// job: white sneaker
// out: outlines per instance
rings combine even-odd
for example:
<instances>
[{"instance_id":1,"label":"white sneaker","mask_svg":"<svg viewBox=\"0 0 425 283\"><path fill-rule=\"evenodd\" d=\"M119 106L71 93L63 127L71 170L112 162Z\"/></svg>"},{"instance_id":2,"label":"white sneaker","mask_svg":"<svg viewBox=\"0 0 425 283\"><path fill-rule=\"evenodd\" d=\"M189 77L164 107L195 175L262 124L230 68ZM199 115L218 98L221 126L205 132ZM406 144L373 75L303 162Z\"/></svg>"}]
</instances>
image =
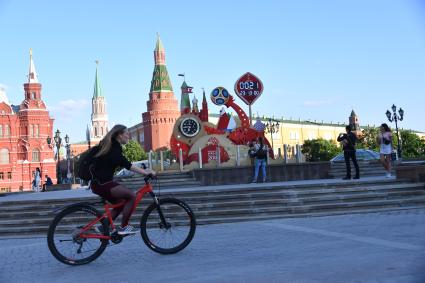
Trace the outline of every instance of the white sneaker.
<instances>
[{"instance_id":1,"label":"white sneaker","mask_svg":"<svg viewBox=\"0 0 425 283\"><path fill-rule=\"evenodd\" d=\"M392 178L391 173L386 173L386 178L391 178L391 176Z\"/></svg>"},{"instance_id":2,"label":"white sneaker","mask_svg":"<svg viewBox=\"0 0 425 283\"><path fill-rule=\"evenodd\" d=\"M138 230L132 226L131 225L127 225L127 226L119 228L118 230L118 234L121 235L128 235L137 233Z\"/></svg>"}]
</instances>

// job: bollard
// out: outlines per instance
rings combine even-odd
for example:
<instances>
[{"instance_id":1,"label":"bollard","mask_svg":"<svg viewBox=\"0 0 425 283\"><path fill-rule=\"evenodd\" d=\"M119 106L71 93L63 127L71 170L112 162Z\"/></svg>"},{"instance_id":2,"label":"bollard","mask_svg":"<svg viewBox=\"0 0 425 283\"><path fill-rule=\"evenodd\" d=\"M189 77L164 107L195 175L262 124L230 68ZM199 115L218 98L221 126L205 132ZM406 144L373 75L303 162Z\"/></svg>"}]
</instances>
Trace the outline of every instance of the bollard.
<instances>
[{"instance_id":1,"label":"bollard","mask_svg":"<svg viewBox=\"0 0 425 283\"><path fill-rule=\"evenodd\" d=\"M202 150L201 146L198 150L198 156L199 168L202 169Z\"/></svg>"},{"instance_id":2,"label":"bollard","mask_svg":"<svg viewBox=\"0 0 425 283\"><path fill-rule=\"evenodd\" d=\"M164 171L164 162L163 155L163 151L160 151L160 162L161 166L160 164L160 170L163 171Z\"/></svg>"},{"instance_id":3,"label":"bollard","mask_svg":"<svg viewBox=\"0 0 425 283\"><path fill-rule=\"evenodd\" d=\"M148 168L151 169L152 169L152 151L149 151L148 156Z\"/></svg>"},{"instance_id":4,"label":"bollard","mask_svg":"<svg viewBox=\"0 0 425 283\"><path fill-rule=\"evenodd\" d=\"M219 167L220 163L220 149L217 145L216 151L216 155L217 167Z\"/></svg>"},{"instance_id":5,"label":"bollard","mask_svg":"<svg viewBox=\"0 0 425 283\"><path fill-rule=\"evenodd\" d=\"M296 163L301 163L301 145L297 144L296 147Z\"/></svg>"},{"instance_id":6,"label":"bollard","mask_svg":"<svg viewBox=\"0 0 425 283\"><path fill-rule=\"evenodd\" d=\"M240 166L240 147L238 144L236 147L236 166Z\"/></svg>"},{"instance_id":7,"label":"bollard","mask_svg":"<svg viewBox=\"0 0 425 283\"><path fill-rule=\"evenodd\" d=\"M284 160L284 164L287 164L288 158L288 145L286 144L284 144L284 157L283 155Z\"/></svg>"},{"instance_id":8,"label":"bollard","mask_svg":"<svg viewBox=\"0 0 425 283\"><path fill-rule=\"evenodd\" d=\"M281 149L279 146L278 151L278 158L281 158L282 157L281 153Z\"/></svg>"},{"instance_id":9,"label":"bollard","mask_svg":"<svg viewBox=\"0 0 425 283\"><path fill-rule=\"evenodd\" d=\"M183 155L181 147L179 150L179 157L180 171L183 171Z\"/></svg>"}]
</instances>

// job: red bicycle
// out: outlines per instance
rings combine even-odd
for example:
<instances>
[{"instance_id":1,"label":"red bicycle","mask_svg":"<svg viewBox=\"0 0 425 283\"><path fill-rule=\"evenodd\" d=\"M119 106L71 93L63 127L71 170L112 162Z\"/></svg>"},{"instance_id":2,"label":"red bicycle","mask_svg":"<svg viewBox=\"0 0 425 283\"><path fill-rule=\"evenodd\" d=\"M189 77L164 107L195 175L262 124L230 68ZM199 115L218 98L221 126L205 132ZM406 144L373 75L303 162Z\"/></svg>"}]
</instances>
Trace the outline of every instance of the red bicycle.
<instances>
[{"instance_id":1,"label":"red bicycle","mask_svg":"<svg viewBox=\"0 0 425 283\"><path fill-rule=\"evenodd\" d=\"M77 203L66 207L57 214L49 226L47 237L48 247L53 256L61 262L70 265L80 265L89 263L101 255L110 241L115 244L120 243L125 236L119 235L116 230L111 215L111 209L119 207L124 205L124 201L116 204L109 204L103 198L102 201ZM145 177L145 185L137 191L133 212L144 196L148 192L154 201L144 212L140 221L140 233L145 244L152 250L161 254L171 254L179 252L189 244L194 236L196 228L196 221L194 213L186 203L175 198L160 198L155 195L151 184L152 174ZM104 206L105 212L101 213L93 206L100 203Z\"/></svg>"}]
</instances>

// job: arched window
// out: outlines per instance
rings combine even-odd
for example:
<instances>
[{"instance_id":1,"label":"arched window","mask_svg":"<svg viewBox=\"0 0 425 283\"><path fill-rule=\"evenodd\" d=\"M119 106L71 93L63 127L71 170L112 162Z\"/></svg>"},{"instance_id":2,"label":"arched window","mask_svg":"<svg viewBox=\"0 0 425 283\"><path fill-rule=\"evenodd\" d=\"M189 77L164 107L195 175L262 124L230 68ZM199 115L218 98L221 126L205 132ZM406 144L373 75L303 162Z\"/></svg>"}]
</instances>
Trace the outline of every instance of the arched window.
<instances>
[{"instance_id":1,"label":"arched window","mask_svg":"<svg viewBox=\"0 0 425 283\"><path fill-rule=\"evenodd\" d=\"M8 164L9 162L9 150L4 148L0 150L0 164Z\"/></svg>"},{"instance_id":2,"label":"arched window","mask_svg":"<svg viewBox=\"0 0 425 283\"><path fill-rule=\"evenodd\" d=\"M27 151L25 147L23 146L21 146L18 152L18 160L26 160L27 158Z\"/></svg>"},{"instance_id":3,"label":"arched window","mask_svg":"<svg viewBox=\"0 0 425 283\"><path fill-rule=\"evenodd\" d=\"M40 162L40 150L37 149L33 149L32 154L32 161L35 162Z\"/></svg>"}]
</instances>

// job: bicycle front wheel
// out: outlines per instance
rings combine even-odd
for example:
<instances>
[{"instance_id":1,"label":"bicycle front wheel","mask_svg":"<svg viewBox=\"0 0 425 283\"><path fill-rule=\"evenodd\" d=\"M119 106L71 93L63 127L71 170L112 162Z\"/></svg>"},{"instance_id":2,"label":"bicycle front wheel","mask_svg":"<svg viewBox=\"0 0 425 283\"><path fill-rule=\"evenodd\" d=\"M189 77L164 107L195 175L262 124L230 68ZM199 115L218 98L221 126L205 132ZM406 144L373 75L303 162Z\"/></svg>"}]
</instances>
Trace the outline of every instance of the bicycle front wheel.
<instances>
[{"instance_id":1,"label":"bicycle front wheel","mask_svg":"<svg viewBox=\"0 0 425 283\"><path fill-rule=\"evenodd\" d=\"M190 207L184 202L174 198L159 199L159 205L155 204L150 205L145 211L142 217L140 226L141 228L141 235L146 245L154 251L163 254L171 254L176 253L185 248L190 243L194 236L196 228L196 221L195 216ZM161 220L160 211L164 217Z\"/></svg>"},{"instance_id":2,"label":"bicycle front wheel","mask_svg":"<svg viewBox=\"0 0 425 283\"><path fill-rule=\"evenodd\" d=\"M86 264L96 259L105 249L108 243L108 240L96 238L85 238L80 236L84 234L96 235L109 235L109 229L106 221L100 221L86 231L82 232L82 228L92 221L100 218L102 214L92 206L83 204L81 205L76 205L66 208L55 217L49 227L47 238L48 246L53 256L61 262L70 265L79 265Z\"/></svg>"}]
</instances>

